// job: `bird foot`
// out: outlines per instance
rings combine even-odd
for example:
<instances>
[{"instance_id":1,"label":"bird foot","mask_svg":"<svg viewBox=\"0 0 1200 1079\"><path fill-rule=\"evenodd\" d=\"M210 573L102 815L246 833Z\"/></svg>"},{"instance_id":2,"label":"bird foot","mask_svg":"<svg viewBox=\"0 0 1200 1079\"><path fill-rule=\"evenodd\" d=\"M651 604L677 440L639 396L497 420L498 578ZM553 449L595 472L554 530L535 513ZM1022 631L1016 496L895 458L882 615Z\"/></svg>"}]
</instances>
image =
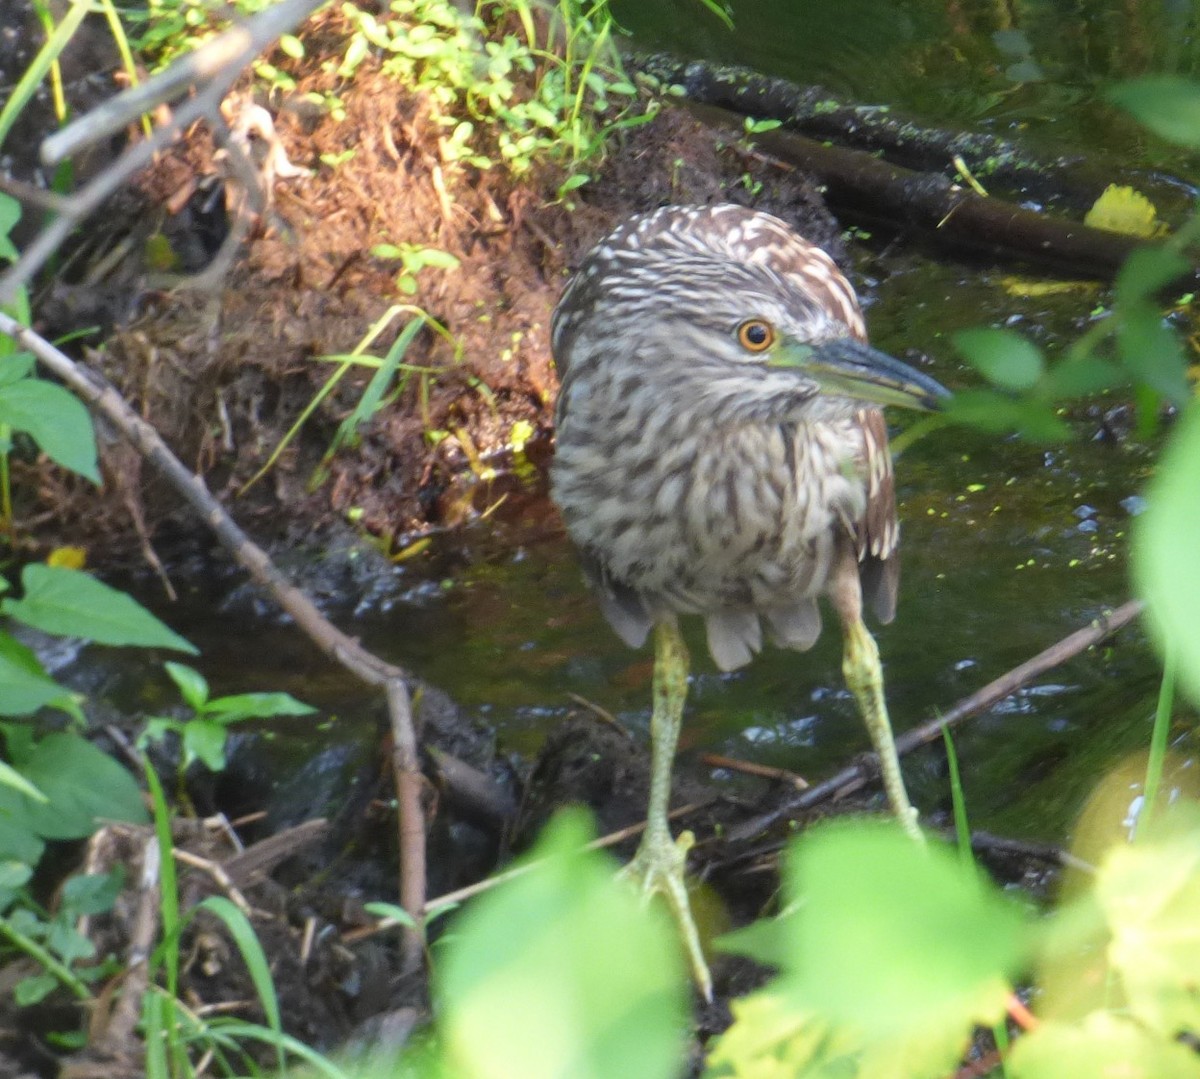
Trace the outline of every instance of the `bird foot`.
<instances>
[{"instance_id":1,"label":"bird foot","mask_svg":"<svg viewBox=\"0 0 1200 1079\"><path fill-rule=\"evenodd\" d=\"M663 897L679 930L697 988L707 1002L712 1002L712 979L701 948L697 928L691 912L685 880L686 857L695 841L694 835L686 830L673 842L668 832L647 831L635 855L622 869L619 875L639 888L646 902L656 893Z\"/></svg>"}]
</instances>

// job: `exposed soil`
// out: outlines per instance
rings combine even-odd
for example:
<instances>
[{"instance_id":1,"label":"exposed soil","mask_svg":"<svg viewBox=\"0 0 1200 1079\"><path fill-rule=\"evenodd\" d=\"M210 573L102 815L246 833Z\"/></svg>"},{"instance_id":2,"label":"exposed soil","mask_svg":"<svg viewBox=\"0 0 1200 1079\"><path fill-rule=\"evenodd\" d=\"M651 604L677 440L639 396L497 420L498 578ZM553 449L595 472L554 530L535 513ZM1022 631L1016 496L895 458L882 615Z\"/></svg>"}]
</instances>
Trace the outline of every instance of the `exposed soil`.
<instances>
[{"instance_id":1,"label":"exposed soil","mask_svg":"<svg viewBox=\"0 0 1200 1079\"><path fill-rule=\"evenodd\" d=\"M39 325L54 335L89 324L113 328L95 362L167 440L230 504L252 533L289 519L315 528L352 512L358 527L395 545L431 527L452 526L489 505L506 489L503 452L519 420L533 428L531 454L550 439L556 383L548 347L549 314L570 269L589 245L627 214L671 202L736 201L771 209L838 254L838 230L809 181L719 140L684 111L670 108L613 144L594 182L562 202L552 201L565 173L554 166L515 181L501 170L441 165L426 105L365 64L347 88L319 67L324 54L337 56L346 32L335 13L318 15L296 93L269 108L288 160L311 173L273 182L273 200L216 291L158 287L152 258L161 262L166 238L177 270L199 271L229 227L219 184L221 165L208 131L197 127L90 226L79 264L91 267L120 240L134 252L99 280L60 276L41 298ZM403 393L362 427L360 441L339 451L315 491L311 480L339 425L357 403L371 372L355 369L315 409L296 438L286 436L336 368L319 357L349 353L391 304L416 304L445 327L458 347L426 328L403 357L414 368ZM152 533L178 502L119 449L106 451L108 513L97 513L95 493L49 477L40 484L48 501L24 509L31 518L49 506L93 530L93 540L120 536L134 512ZM399 264L371 256L371 248L384 242L438 247L461 260L458 270L423 269L411 298L395 286ZM335 90L341 93L346 117L339 122L302 100L305 92ZM410 315L398 319L365 351L382 357ZM286 441L278 460L247 496L235 497ZM251 102L248 93L229 105L231 120ZM332 168L320 160L353 150L353 156Z\"/></svg>"}]
</instances>

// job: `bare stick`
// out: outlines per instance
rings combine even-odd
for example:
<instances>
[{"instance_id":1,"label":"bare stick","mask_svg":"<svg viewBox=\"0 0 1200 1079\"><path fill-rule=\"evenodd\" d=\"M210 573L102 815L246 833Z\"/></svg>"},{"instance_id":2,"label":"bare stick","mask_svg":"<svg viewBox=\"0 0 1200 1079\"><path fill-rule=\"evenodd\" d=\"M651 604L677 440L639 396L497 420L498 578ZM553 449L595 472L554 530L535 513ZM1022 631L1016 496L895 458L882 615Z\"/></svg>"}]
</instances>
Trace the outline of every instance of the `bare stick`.
<instances>
[{"instance_id":1,"label":"bare stick","mask_svg":"<svg viewBox=\"0 0 1200 1079\"><path fill-rule=\"evenodd\" d=\"M170 71L162 73L160 86L175 88L174 79L190 82L204 75L208 84L190 100L181 105L171 119L148 138L129 149L78 192L62 202L60 215L48 224L0 279L0 305L10 304L20 287L28 283L54 254L74 228L137 171L149 164L155 154L195 121L206 116L219 119L219 105L241 73L269 41L304 18L317 4L317 0L285 0L246 23L213 41L214 51L191 63L192 54L176 62L182 73L168 78ZM117 115L124 115L124 107L113 104L132 96L139 108L131 116L139 115L146 100L146 88L155 85L156 79L127 91L43 143L43 158L57 160L109 130ZM95 114L104 114L92 126Z\"/></svg>"},{"instance_id":2,"label":"bare stick","mask_svg":"<svg viewBox=\"0 0 1200 1079\"><path fill-rule=\"evenodd\" d=\"M402 852L419 848L422 855L421 860L405 867L401 880L400 905L416 919L416 926L405 929L402 953L402 970L406 972L419 968L424 956L424 937L423 922L417 915L424 910L426 890L426 868L424 858L424 823L421 802L422 775L420 767L409 693L403 677L394 677L387 680L386 689L393 744L393 765L397 804L397 821L399 848Z\"/></svg>"},{"instance_id":3,"label":"bare stick","mask_svg":"<svg viewBox=\"0 0 1200 1079\"><path fill-rule=\"evenodd\" d=\"M282 0L173 62L168 68L139 85L123 91L44 140L41 147L41 160L48 166L54 166L84 147L109 136L162 103L171 100L188 88L231 73L235 76L274 40L300 23L325 0Z\"/></svg>"},{"instance_id":4,"label":"bare stick","mask_svg":"<svg viewBox=\"0 0 1200 1079\"><path fill-rule=\"evenodd\" d=\"M404 774L416 769L416 740L406 686L411 677L401 668L378 658L327 620L307 595L286 579L264 550L250 540L198 477L189 472L168 448L154 427L137 415L115 388L99 375L79 365L27 327L0 310L0 331L32 353L86 402L108 419L146 459L162 472L205 521L229 552L293 619L299 628L326 654L369 685L387 688L397 746L405 745ZM397 790L400 819L401 903L418 919L424 909L425 835L418 790L414 797L406 779L405 788Z\"/></svg>"},{"instance_id":5,"label":"bare stick","mask_svg":"<svg viewBox=\"0 0 1200 1079\"><path fill-rule=\"evenodd\" d=\"M940 737L942 731L994 705L1044 673L1101 641L1137 617L1144 607L1140 600L1128 602L1073 633L956 704L944 714L908 731L896 739L897 753L902 756L916 748ZM807 811L822 802L854 792L877 776L874 754L864 754L863 758L828 779L772 810L729 830L724 841L731 843L752 839L792 814Z\"/></svg>"},{"instance_id":6,"label":"bare stick","mask_svg":"<svg viewBox=\"0 0 1200 1079\"><path fill-rule=\"evenodd\" d=\"M54 254L74 228L137 171L149 164L154 155L194 121L206 115L214 114L239 72L235 71L225 78L218 80L180 108L169 122L155 131L154 135L132 147L88 184L65 202L62 213L44 228L19 258L0 279L0 304L10 303L20 287L28 283ZM246 64L254 58L246 56Z\"/></svg>"},{"instance_id":7,"label":"bare stick","mask_svg":"<svg viewBox=\"0 0 1200 1079\"><path fill-rule=\"evenodd\" d=\"M140 879L137 886L137 901L128 943L124 987L99 1038L99 1045L117 1052L129 1043L141 1015L143 998L148 985L148 962L159 927L160 877L160 847L152 833L143 843Z\"/></svg>"},{"instance_id":8,"label":"bare stick","mask_svg":"<svg viewBox=\"0 0 1200 1079\"><path fill-rule=\"evenodd\" d=\"M807 789L810 785L806 779L797 773L786 769L733 758L713 753L707 753L700 756L701 763L717 769L725 769L749 775L785 783L798 790Z\"/></svg>"}]
</instances>

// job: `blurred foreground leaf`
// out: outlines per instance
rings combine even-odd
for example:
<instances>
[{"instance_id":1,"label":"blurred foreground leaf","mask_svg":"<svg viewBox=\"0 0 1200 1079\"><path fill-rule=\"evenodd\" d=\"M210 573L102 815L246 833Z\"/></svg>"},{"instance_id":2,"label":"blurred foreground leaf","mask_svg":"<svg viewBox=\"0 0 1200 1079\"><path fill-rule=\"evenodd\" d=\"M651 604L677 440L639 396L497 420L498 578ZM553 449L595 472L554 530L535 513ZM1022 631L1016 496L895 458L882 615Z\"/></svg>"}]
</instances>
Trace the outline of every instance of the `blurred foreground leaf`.
<instances>
[{"instance_id":1,"label":"blurred foreground leaf","mask_svg":"<svg viewBox=\"0 0 1200 1079\"><path fill-rule=\"evenodd\" d=\"M1195 148L1200 147L1200 84L1188 79L1172 75L1152 75L1124 82L1112 88L1107 95L1110 101L1128 111L1145 126L1162 137L1180 145Z\"/></svg>"},{"instance_id":2,"label":"blurred foreground leaf","mask_svg":"<svg viewBox=\"0 0 1200 1079\"><path fill-rule=\"evenodd\" d=\"M1107 1012L1095 1012L1079 1025L1048 1021L1020 1038L1006 1064L1005 1074L1011 1079L1200 1079L1200 1057L1181 1044L1156 1038L1130 1019Z\"/></svg>"},{"instance_id":3,"label":"blurred foreground leaf","mask_svg":"<svg viewBox=\"0 0 1200 1079\"><path fill-rule=\"evenodd\" d=\"M444 1073L460 1079L629 1079L672 1079L681 1071L688 991L679 946L663 911L643 906L633 889L615 878L615 865L609 857L581 849L593 837L583 814L563 813L550 824L529 858L542 863L475 901L453 924L453 945L435 967L435 987L445 1059Z\"/></svg>"},{"instance_id":4,"label":"blurred foreground leaf","mask_svg":"<svg viewBox=\"0 0 1200 1079\"><path fill-rule=\"evenodd\" d=\"M77 734L70 732L55 732L38 741L27 758L19 761L20 773L46 797L44 801L36 800L6 785L0 785L0 817L6 824L43 839L75 839L89 836L103 819L145 823L147 816L137 784L130 773L107 754Z\"/></svg>"},{"instance_id":5,"label":"blurred foreground leaf","mask_svg":"<svg viewBox=\"0 0 1200 1079\"><path fill-rule=\"evenodd\" d=\"M1149 620L1161 649L1170 649L1178 655L1178 678L1194 702L1200 703L1200 557L1197 552L1200 541L1200 405L1193 403L1178 425L1161 458L1158 471L1148 490L1146 511L1137 519L1133 548L1133 567L1138 592L1147 600Z\"/></svg>"},{"instance_id":6,"label":"blurred foreground leaf","mask_svg":"<svg viewBox=\"0 0 1200 1079\"><path fill-rule=\"evenodd\" d=\"M787 861L785 887L792 908L773 923L760 923L730 937L735 949L783 969L775 986L803 1009L862 1032L869 1041L948 1029L965 1038L974 1023L992 1023L1003 1015L1011 976L1017 972L1028 948L1024 913L971 867L964 866L955 853L937 842L918 847L892 822L844 821L811 829L795 844Z\"/></svg>"}]
</instances>

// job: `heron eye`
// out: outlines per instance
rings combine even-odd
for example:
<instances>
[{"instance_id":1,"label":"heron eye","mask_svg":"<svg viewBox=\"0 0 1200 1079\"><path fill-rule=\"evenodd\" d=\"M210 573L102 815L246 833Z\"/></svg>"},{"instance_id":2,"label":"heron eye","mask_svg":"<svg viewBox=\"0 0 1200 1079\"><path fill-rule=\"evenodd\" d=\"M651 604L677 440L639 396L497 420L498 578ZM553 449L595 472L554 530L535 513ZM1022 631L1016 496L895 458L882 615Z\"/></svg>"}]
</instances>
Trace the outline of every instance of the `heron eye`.
<instances>
[{"instance_id":1,"label":"heron eye","mask_svg":"<svg viewBox=\"0 0 1200 1079\"><path fill-rule=\"evenodd\" d=\"M743 347L752 352L762 352L771 346L775 339L775 332L771 324L761 319L749 319L740 324L737 330L737 337L739 342Z\"/></svg>"}]
</instances>

